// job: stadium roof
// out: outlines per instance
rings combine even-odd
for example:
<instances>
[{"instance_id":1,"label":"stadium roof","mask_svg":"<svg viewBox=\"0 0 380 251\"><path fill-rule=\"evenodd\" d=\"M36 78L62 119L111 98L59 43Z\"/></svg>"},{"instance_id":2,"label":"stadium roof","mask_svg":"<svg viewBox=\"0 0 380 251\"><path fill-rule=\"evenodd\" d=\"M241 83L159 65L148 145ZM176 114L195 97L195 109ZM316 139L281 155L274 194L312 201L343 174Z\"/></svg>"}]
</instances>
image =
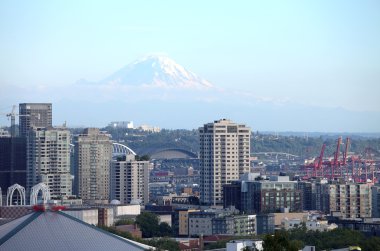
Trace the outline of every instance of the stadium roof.
<instances>
[{"instance_id":1,"label":"stadium roof","mask_svg":"<svg viewBox=\"0 0 380 251\"><path fill-rule=\"evenodd\" d=\"M11 250L15 251L22 250L37 250L41 251L48 250L62 251L73 250L89 250L93 251L102 250L129 250L133 251L154 249L153 247L146 245L120 237L105 231L92 225L88 224L62 212L48 211L44 212L35 212L19 218L0 226L0 250Z\"/></svg>"}]
</instances>

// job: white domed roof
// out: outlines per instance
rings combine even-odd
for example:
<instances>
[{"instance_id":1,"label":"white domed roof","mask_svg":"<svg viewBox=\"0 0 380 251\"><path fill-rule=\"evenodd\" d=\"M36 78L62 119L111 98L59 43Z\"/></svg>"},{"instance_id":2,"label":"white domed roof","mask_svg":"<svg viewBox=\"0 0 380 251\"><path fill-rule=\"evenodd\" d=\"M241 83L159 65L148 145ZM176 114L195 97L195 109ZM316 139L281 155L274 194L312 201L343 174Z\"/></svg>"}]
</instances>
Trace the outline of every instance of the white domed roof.
<instances>
[{"instance_id":1,"label":"white domed roof","mask_svg":"<svg viewBox=\"0 0 380 251\"><path fill-rule=\"evenodd\" d=\"M115 199L111 201L110 204L115 205L119 205L122 203L118 200Z\"/></svg>"},{"instance_id":2,"label":"white domed roof","mask_svg":"<svg viewBox=\"0 0 380 251\"><path fill-rule=\"evenodd\" d=\"M133 205L140 205L141 203L141 199L134 199L132 200L131 200L130 204Z\"/></svg>"}]
</instances>

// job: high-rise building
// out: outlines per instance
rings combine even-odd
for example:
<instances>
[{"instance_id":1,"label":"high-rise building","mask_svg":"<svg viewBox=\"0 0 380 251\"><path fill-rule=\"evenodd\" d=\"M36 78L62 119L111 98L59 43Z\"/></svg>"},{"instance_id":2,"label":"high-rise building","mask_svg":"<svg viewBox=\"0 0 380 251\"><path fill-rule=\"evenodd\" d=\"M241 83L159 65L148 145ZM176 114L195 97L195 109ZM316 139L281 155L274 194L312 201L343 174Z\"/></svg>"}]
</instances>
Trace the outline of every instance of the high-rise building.
<instances>
[{"instance_id":1,"label":"high-rise building","mask_svg":"<svg viewBox=\"0 0 380 251\"><path fill-rule=\"evenodd\" d=\"M251 132L249 128L242 124L236 124L229 120L223 119L206 124L203 127L199 128L200 140L200 200L202 204L209 205L223 205L223 194L222 185L231 183L234 180L238 180L240 175L250 171L250 136Z\"/></svg>"},{"instance_id":2,"label":"high-rise building","mask_svg":"<svg viewBox=\"0 0 380 251\"><path fill-rule=\"evenodd\" d=\"M269 234L273 234L275 229L275 215L272 213L268 213L270 214L257 214L256 217L256 234L258 235Z\"/></svg>"},{"instance_id":3,"label":"high-rise building","mask_svg":"<svg viewBox=\"0 0 380 251\"><path fill-rule=\"evenodd\" d=\"M256 233L256 215L226 215L228 216L219 217L212 219L212 229L213 235L219 235L217 234L225 235L246 236L250 236Z\"/></svg>"},{"instance_id":4,"label":"high-rise building","mask_svg":"<svg viewBox=\"0 0 380 251\"><path fill-rule=\"evenodd\" d=\"M313 209L326 213L330 213L330 206L329 189L329 185L327 179L321 179L321 180L315 183L315 198L312 203L313 203Z\"/></svg>"},{"instance_id":5,"label":"high-rise building","mask_svg":"<svg viewBox=\"0 0 380 251\"><path fill-rule=\"evenodd\" d=\"M297 212L301 212L303 207L302 198L302 191L297 188L297 181L290 181L288 176L273 176L269 179L264 179L256 173L250 173L243 176L241 180L223 186L225 193L229 195L224 198L224 206L234 206L242 212L250 214L261 213L273 213L282 211ZM235 195L240 199L238 200L230 195ZM240 192L240 196L236 194Z\"/></svg>"},{"instance_id":6,"label":"high-rise building","mask_svg":"<svg viewBox=\"0 0 380 251\"><path fill-rule=\"evenodd\" d=\"M0 137L0 186L4 192L9 187L16 183L24 187L26 186L26 176L27 172L26 157L26 138L14 137Z\"/></svg>"},{"instance_id":7,"label":"high-rise building","mask_svg":"<svg viewBox=\"0 0 380 251\"><path fill-rule=\"evenodd\" d=\"M185 213L183 219L183 225L187 226L187 232L186 230L181 233L191 236L198 236L202 235L206 236L213 235L222 235L249 236L255 234L256 228L256 219L255 215L237 215L232 212L226 211L220 211L208 210L202 211L192 210Z\"/></svg>"},{"instance_id":8,"label":"high-rise building","mask_svg":"<svg viewBox=\"0 0 380 251\"><path fill-rule=\"evenodd\" d=\"M129 204L133 201L138 201L145 206L149 201L149 161L139 161L135 160L134 155L130 155L129 158L125 158L117 159L112 161L111 170L111 200L115 199L120 201L122 203Z\"/></svg>"},{"instance_id":9,"label":"high-rise building","mask_svg":"<svg viewBox=\"0 0 380 251\"><path fill-rule=\"evenodd\" d=\"M27 140L27 192L29 193L32 186L42 182L48 186L52 197L72 196L72 182L70 172L70 131L65 128L38 128L34 127L29 133Z\"/></svg>"},{"instance_id":10,"label":"high-rise building","mask_svg":"<svg viewBox=\"0 0 380 251\"><path fill-rule=\"evenodd\" d=\"M315 203L313 203L315 200L315 184L314 182L302 181L298 181L297 184L297 189L301 190L302 192L302 198L303 210L315 210Z\"/></svg>"},{"instance_id":11,"label":"high-rise building","mask_svg":"<svg viewBox=\"0 0 380 251\"><path fill-rule=\"evenodd\" d=\"M241 186L241 181L232 181L231 184L227 184L223 185L223 207L226 208L234 207L239 210L241 210L241 190L242 184Z\"/></svg>"},{"instance_id":12,"label":"high-rise building","mask_svg":"<svg viewBox=\"0 0 380 251\"><path fill-rule=\"evenodd\" d=\"M42 127L46 128L48 127L52 127L52 103L20 103L19 106L19 124L20 136L25 137L27 136L30 130L34 127Z\"/></svg>"},{"instance_id":13,"label":"high-rise building","mask_svg":"<svg viewBox=\"0 0 380 251\"><path fill-rule=\"evenodd\" d=\"M109 201L110 189L110 167L112 159L112 142L109 135L101 132L96 128L85 128L82 134L75 136L74 140L75 150L75 169L76 173L74 181L76 190L75 194L82 198L85 203L105 203Z\"/></svg>"},{"instance_id":14,"label":"high-rise building","mask_svg":"<svg viewBox=\"0 0 380 251\"><path fill-rule=\"evenodd\" d=\"M179 236L188 236L189 234L189 213L193 212L197 212L201 211L197 209L177 208L172 215L172 227L175 234Z\"/></svg>"},{"instance_id":15,"label":"high-rise building","mask_svg":"<svg viewBox=\"0 0 380 251\"><path fill-rule=\"evenodd\" d=\"M371 188L373 184L369 183L339 183L335 184L329 184L330 212L339 212L343 218L367 218L371 217L372 213L372 201Z\"/></svg>"},{"instance_id":16,"label":"high-rise building","mask_svg":"<svg viewBox=\"0 0 380 251\"><path fill-rule=\"evenodd\" d=\"M380 218L380 183L376 183L371 187L372 199L372 218Z\"/></svg>"}]
</instances>

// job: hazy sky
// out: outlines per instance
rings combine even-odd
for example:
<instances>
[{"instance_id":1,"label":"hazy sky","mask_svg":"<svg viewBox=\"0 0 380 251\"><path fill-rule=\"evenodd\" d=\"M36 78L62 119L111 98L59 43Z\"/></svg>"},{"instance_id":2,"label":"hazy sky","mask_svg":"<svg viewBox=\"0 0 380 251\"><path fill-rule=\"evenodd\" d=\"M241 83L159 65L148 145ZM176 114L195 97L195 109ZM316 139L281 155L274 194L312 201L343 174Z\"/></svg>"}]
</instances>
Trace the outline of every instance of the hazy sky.
<instances>
[{"instance_id":1,"label":"hazy sky","mask_svg":"<svg viewBox=\"0 0 380 251\"><path fill-rule=\"evenodd\" d=\"M43 88L47 86L71 84L82 78L92 81L100 80L139 57L152 53L164 53L178 62L217 86L252 92L262 98L285 100L300 104L345 109L352 111L369 111L380 113L380 1L352 1L346 0L336 1L119 1L10 1L2 0L0 4L0 75L1 97L17 96L12 86L27 86ZM5 103L4 98L0 103L0 112L7 112L12 104Z\"/></svg>"}]
</instances>

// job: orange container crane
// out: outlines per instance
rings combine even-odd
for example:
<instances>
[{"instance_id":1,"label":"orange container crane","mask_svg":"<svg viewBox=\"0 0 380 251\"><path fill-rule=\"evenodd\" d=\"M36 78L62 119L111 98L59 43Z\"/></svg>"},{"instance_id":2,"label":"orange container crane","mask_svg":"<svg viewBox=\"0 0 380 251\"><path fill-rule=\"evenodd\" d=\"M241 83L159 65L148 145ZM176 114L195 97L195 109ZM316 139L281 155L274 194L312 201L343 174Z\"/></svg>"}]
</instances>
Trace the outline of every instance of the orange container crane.
<instances>
[{"instance_id":1,"label":"orange container crane","mask_svg":"<svg viewBox=\"0 0 380 251\"><path fill-rule=\"evenodd\" d=\"M335 168L340 165L339 160L338 162L340 151L340 146L342 141L342 137L339 137L337 141L337 145L336 150L334 154L334 159L332 164L331 177L332 181L334 178L335 172Z\"/></svg>"},{"instance_id":2,"label":"orange container crane","mask_svg":"<svg viewBox=\"0 0 380 251\"><path fill-rule=\"evenodd\" d=\"M346 171L346 178L348 181L348 176L349 170L347 166L346 165L347 161L346 163L347 159L347 154L349 149L350 143L350 138L347 137L346 140L345 150L343 154L343 162L342 164ZM352 174L353 176L353 173Z\"/></svg>"},{"instance_id":3,"label":"orange container crane","mask_svg":"<svg viewBox=\"0 0 380 251\"><path fill-rule=\"evenodd\" d=\"M322 169L321 170L321 175L323 178L323 165L322 167L324 153L326 146L326 144L323 144L322 147L320 154L320 156L318 158L318 162L316 166L315 167L315 171L314 169L315 175L316 176L317 169L318 170Z\"/></svg>"}]
</instances>

